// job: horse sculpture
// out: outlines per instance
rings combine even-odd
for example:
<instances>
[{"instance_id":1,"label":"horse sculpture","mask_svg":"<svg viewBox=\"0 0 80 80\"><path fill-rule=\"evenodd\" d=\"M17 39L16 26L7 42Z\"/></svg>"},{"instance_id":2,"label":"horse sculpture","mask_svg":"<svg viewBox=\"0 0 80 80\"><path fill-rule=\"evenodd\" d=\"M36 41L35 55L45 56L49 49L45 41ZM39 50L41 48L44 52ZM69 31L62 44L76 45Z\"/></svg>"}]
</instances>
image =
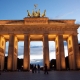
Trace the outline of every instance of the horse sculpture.
<instances>
[{"instance_id":1,"label":"horse sculpture","mask_svg":"<svg viewBox=\"0 0 80 80\"><path fill-rule=\"evenodd\" d=\"M46 10L44 10L44 14L43 12L42 17L45 17L46 15L45 16Z\"/></svg>"},{"instance_id":2,"label":"horse sculpture","mask_svg":"<svg viewBox=\"0 0 80 80\"><path fill-rule=\"evenodd\" d=\"M46 10L44 10L44 13L40 16L40 8L38 11L35 11L33 10L31 15L30 13L27 9L27 14L28 12L27 16L29 17L45 17L46 15L45 16Z\"/></svg>"},{"instance_id":3,"label":"horse sculpture","mask_svg":"<svg viewBox=\"0 0 80 80\"><path fill-rule=\"evenodd\" d=\"M30 12L27 10L28 15L26 16L31 17Z\"/></svg>"},{"instance_id":4,"label":"horse sculpture","mask_svg":"<svg viewBox=\"0 0 80 80\"><path fill-rule=\"evenodd\" d=\"M40 17L40 9L37 11L35 11L33 10L31 17Z\"/></svg>"},{"instance_id":5,"label":"horse sculpture","mask_svg":"<svg viewBox=\"0 0 80 80\"><path fill-rule=\"evenodd\" d=\"M33 17L35 14L34 10L33 9L31 17Z\"/></svg>"},{"instance_id":6,"label":"horse sculpture","mask_svg":"<svg viewBox=\"0 0 80 80\"><path fill-rule=\"evenodd\" d=\"M40 17L40 8L37 12L38 16L37 14L37 17Z\"/></svg>"}]
</instances>

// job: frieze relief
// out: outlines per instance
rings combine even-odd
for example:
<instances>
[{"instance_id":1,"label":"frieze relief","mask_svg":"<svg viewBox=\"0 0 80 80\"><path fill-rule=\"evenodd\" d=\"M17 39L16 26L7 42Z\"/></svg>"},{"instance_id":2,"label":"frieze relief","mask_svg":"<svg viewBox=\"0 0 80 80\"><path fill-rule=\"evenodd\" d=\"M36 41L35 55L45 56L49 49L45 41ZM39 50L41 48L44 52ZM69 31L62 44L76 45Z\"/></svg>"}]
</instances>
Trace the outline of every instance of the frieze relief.
<instances>
[{"instance_id":1,"label":"frieze relief","mask_svg":"<svg viewBox=\"0 0 80 80\"><path fill-rule=\"evenodd\" d=\"M62 27L50 26L45 26L41 25L43 26L0 26L0 33L18 33L16 32L21 33L62 33L67 32L67 31L71 33L72 32L73 33L74 32L75 33L77 31L76 28L66 28L68 27L62 28L64 27L60 28Z\"/></svg>"},{"instance_id":2,"label":"frieze relief","mask_svg":"<svg viewBox=\"0 0 80 80\"><path fill-rule=\"evenodd\" d=\"M44 24L42 23L48 24L48 21L46 20L25 20L25 24Z\"/></svg>"},{"instance_id":3,"label":"frieze relief","mask_svg":"<svg viewBox=\"0 0 80 80\"><path fill-rule=\"evenodd\" d=\"M24 21L26 25L31 25L34 24L32 25L39 24L48 24L48 18L26 18L25 16Z\"/></svg>"}]
</instances>

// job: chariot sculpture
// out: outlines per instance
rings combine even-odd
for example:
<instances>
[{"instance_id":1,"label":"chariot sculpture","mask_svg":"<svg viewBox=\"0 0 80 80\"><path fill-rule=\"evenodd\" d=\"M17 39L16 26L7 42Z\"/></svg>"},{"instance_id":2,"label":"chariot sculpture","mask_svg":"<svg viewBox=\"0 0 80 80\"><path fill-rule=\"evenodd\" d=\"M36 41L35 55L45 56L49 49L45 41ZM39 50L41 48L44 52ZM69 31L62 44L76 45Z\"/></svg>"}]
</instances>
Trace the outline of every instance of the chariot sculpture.
<instances>
[{"instance_id":1,"label":"chariot sculpture","mask_svg":"<svg viewBox=\"0 0 80 80\"><path fill-rule=\"evenodd\" d=\"M46 15L46 10L44 10L43 14L40 13L40 9L35 11L33 10L31 15L28 9L27 11L27 17L45 17ZM34 5L35 7L36 10L37 5Z\"/></svg>"}]
</instances>

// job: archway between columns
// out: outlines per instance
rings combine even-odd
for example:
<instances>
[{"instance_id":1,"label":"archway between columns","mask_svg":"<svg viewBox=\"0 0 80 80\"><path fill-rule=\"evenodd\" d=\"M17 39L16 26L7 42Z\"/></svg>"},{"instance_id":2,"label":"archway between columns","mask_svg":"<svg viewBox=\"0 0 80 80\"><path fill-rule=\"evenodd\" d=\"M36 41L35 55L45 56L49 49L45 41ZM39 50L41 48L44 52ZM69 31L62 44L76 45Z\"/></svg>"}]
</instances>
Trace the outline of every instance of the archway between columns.
<instances>
[{"instance_id":1,"label":"archway between columns","mask_svg":"<svg viewBox=\"0 0 80 80\"><path fill-rule=\"evenodd\" d=\"M67 41L64 41L64 49L65 59L66 69L69 70L69 60L68 49L68 45Z\"/></svg>"},{"instance_id":2,"label":"archway between columns","mask_svg":"<svg viewBox=\"0 0 80 80\"><path fill-rule=\"evenodd\" d=\"M17 69L19 70L23 70L23 61L24 49L24 41L19 41L18 44L18 57L17 55L18 59L17 64Z\"/></svg>"},{"instance_id":3,"label":"archway between columns","mask_svg":"<svg viewBox=\"0 0 80 80\"><path fill-rule=\"evenodd\" d=\"M51 70L55 70L56 68L56 50L55 45L55 41L48 41L49 43L49 51L50 63L50 68Z\"/></svg>"},{"instance_id":4,"label":"archway between columns","mask_svg":"<svg viewBox=\"0 0 80 80\"><path fill-rule=\"evenodd\" d=\"M4 70L7 70L7 63L8 55L8 51L9 41L8 41L4 44L6 45L5 48L5 55L4 66Z\"/></svg>"},{"instance_id":5,"label":"archway between columns","mask_svg":"<svg viewBox=\"0 0 80 80\"><path fill-rule=\"evenodd\" d=\"M31 66L36 65L37 68L38 63L42 69L43 65L43 42L41 41L31 41L30 44L30 62Z\"/></svg>"},{"instance_id":6,"label":"archway between columns","mask_svg":"<svg viewBox=\"0 0 80 80\"><path fill-rule=\"evenodd\" d=\"M68 49L67 50L70 50L68 51L69 52L69 66L70 66L70 69L75 69L76 66L73 67L72 65L74 65L74 61L76 61L76 60L74 60L75 57L74 54L72 54L72 51L76 49L73 49L73 47L75 47L77 49L75 46L73 46L73 42L76 40L76 36L70 36L68 37L68 41L67 41L68 42ZM63 44L61 42L63 42L62 37L61 36L59 36L56 38L56 41L55 41L57 46L57 43L61 43L61 44L56 47L56 51L59 51L59 49L58 48L61 48L60 50L62 50L61 45ZM46 35L44 37L45 50L46 50L46 45L48 50L48 45L47 42L49 42L48 40L46 40L47 38ZM9 46L8 42L6 44L7 47L6 48L7 50L5 52L6 57L8 55L8 46ZM22 55L24 53L24 49L21 48L20 50L22 51ZM20 46L24 48L24 42L23 42L23 46ZM66 56L66 50L64 49L65 52L65 56ZM47 51L45 51L45 55L47 53ZM6 62L8 61L5 58ZM61 39L60 42L59 39ZM64 43L64 46L65 46L65 43ZM74 45L77 45L74 43ZM19 54L19 51L18 51L18 54ZM49 52L49 55L50 55L50 52ZM47 62L47 59L45 60ZM43 41L42 44L43 44ZM62 57L61 60L63 57ZM38 46L36 45L38 47ZM44 49L42 48L42 49ZM15 52L15 50L14 51ZM43 52L43 50L42 51ZM59 58L57 57L57 58ZM22 66L24 66L22 65ZM19 46L19 45L18 46ZM30 46L31 47L31 46ZM58 47L59 46L59 47ZM21 50L22 49L22 50ZM54 50L54 49L53 49ZM73 50L72 50L73 49ZM22 50L23 50L23 51ZM30 51L31 51L31 50ZM36 51L36 50L35 50ZM61 53L62 54L62 53ZM73 59L73 60L72 59ZM62 61L63 61L63 60ZM75 62L76 63L76 62ZM5 68L4 69L5 69Z\"/></svg>"}]
</instances>

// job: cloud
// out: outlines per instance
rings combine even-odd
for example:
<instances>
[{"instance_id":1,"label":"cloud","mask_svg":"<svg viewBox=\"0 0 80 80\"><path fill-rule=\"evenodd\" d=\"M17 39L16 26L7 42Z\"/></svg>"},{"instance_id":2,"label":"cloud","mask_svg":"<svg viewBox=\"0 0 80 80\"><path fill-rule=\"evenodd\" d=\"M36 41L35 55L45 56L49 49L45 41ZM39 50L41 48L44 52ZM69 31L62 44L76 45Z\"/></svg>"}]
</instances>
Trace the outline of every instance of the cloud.
<instances>
[{"instance_id":1,"label":"cloud","mask_svg":"<svg viewBox=\"0 0 80 80\"><path fill-rule=\"evenodd\" d=\"M80 45L80 40L78 42Z\"/></svg>"},{"instance_id":2,"label":"cloud","mask_svg":"<svg viewBox=\"0 0 80 80\"><path fill-rule=\"evenodd\" d=\"M50 49L49 52L52 53L50 52L55 52L55 49Z\"/></svg>"},{"instance_id":3,"label":"cloud","mask_svg":"<svg viewBox=\"0 0 80 80\"><path fill-rule=\"evenodd\" d=\"M29 48L42 48L42 46L32 46Z\"/></svg>"},{"instance_id":4,"label":"cloud","mask_svg":"<svg viewBox=\"0 0 80 80\"><path fill-rule=\"evenodd\" d=\"M65 40L64 42L64 46L67 46L67 42Z\"/></svg>"},{"instance_id":5,"label":"cloud","mask_svg":"<svg viewBox=\"0 0 80 80\"><path fill-rule=\"evenodd\" d=\"M23 55L18 55L19 60L20 59L23 59Z\"/></svg>"},{"instance_id":6,"label":"cloud","mask_svg":"<svg viewBox=\"0 0 80 80\"><path fill-rule=\"evenodd\" d=\"M80 21L77 21L76 24L78 24L80 27Z\"/></svg>"},{"instance_id":7,"label":"cloud","mask_svg":"<svg viewBox=\"0 0 80 80\"><path fill-rule=\"evenodd\" d=\"M74 13L80 10L80 9L76 9L73 11L71 11L61 15L56 16L55 19L57 19L65 17Z\"/></svg>"},{"instance_id":8,"label":"cloud","mask_svg":"<svg viewBox=\"0 0 80 80\"><path fill-rule=\"evenodd\" d=\"M30 49L30 54L33 55L39 55L43 53L43 47L41 46L31 46Z\"/></svg>"},{"instance_id":9,"label":"cloud","mask_svg":"<svg viewBox=\"0 0 80 80\"><path fill-rule=\"evenodd\" d=\"M74 11L66 13L65 14L56 16L55 18L57 19L65 17L74 13Z\"/></svg>"},{"instance_id":10,"label":"cloud","mask_svg":"<svg viewBox=\"0 0 80 80\"><path fill-rule=\"evenodd\" d=\"M43 59L31 59L30 63L31 62L43 62Z\"/></svg>"},{"instance_id":11,"label":"cloud","mask_svg":"<svg viewBox=\"0 0 80 80\"><path fill-rule=\"evenodd\" d=\"M30 59L43 59L43 46L41 45L38 46L38 45L39 44L35 45L34 44L30 46ZM51 44L49 41L49 51L50 59L55 59L56 57L56 52L55 49L56 51L55 47L55 43L51 42ZM24 47L21 43L21 45L18 45L18 58L23 58L24 51ZM67 49L67 44L68 43L64 42L64 48ZM6 57L8 54L8 50L7 51L6 49L6 55L5 53ZM9 46L6 46L7 49L8 49L7 47Z\"/></svg>"},{"instance_id":12,"label":"cloud","mask_svg":"<svg viewBox=\"0 0 80 80\"><path fill-rule=\"evenodd\" d=\"M43 59L34 59L30 60L31 65L32 64L36 64L36 65L40 64L38 65L43 66Z\"/></svg>"}]
</instances>

